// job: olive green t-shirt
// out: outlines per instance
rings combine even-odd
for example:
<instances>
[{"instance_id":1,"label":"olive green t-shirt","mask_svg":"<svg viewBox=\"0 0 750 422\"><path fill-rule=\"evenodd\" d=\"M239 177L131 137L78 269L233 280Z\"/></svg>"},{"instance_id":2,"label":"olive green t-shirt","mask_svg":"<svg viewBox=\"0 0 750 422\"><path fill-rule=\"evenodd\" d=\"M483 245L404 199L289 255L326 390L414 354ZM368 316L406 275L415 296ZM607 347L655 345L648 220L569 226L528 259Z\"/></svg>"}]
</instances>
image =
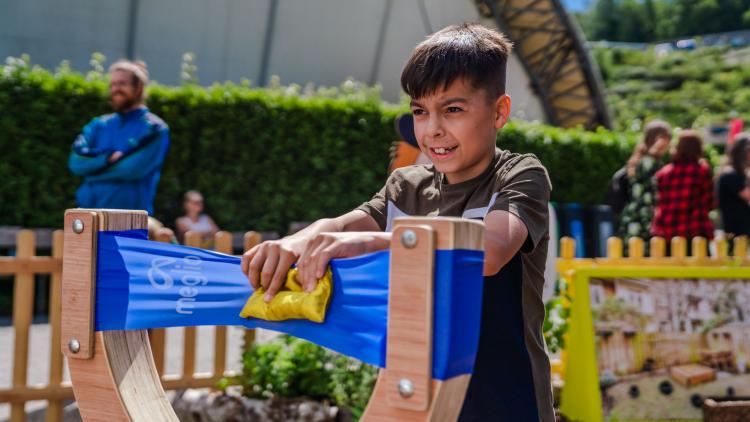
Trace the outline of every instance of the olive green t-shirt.
<instances>
[{"instance_id":1,"label":"olive green t-shirt","mask_svg":"<svg viewBox=\"0 0 750 422\"><path fill-rule=\"evenodd\" d=\"M463 182L452 184L430 164L405 167L393 172L382 189L370 200L357 208L373 217L383 231L391 231L394 218L404 216L449 216L483 220L488 213L497 210L506 211L523 220L529 235L520 251L495 275L485 277L480 338L474 369L459 420L554 421L549 363L542 332L544 309L542 298L548 239L548 207L551 185L546 170L535 156L496 149L493 161L481 175Z\"/></svg>"}]
</instances>

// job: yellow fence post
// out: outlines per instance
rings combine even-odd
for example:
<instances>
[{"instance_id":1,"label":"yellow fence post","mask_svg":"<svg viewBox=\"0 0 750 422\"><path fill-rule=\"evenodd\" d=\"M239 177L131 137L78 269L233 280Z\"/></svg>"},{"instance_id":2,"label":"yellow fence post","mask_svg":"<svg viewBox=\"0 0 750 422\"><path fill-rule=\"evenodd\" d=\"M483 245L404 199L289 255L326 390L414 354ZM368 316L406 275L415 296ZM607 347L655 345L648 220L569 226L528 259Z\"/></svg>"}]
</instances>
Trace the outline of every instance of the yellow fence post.
<instances>
[{"instance_id":1,"label":"yellow fence post","mask_svg":"<svg viewBox=\"0 0 750 422\"><path fill-rule=\"evenodd\" d=\"M707 258L707 238L698 236L692 239L692 257L701 260Z\"/></svg>"},{"instance_id":2,"label":"yellow fence post","mask_svg":"<svg viewBox=\"0 0 750 422\"><path fill-rule=\"evenodd\" d=\"M722 261L728 258L728 242L724 237L715 239L716 253L716 258Z\"/></svg>"},{"instance_id":3,"label":"yellow fence post","mask_svg":"<svg viewBox=\"0 0 750 422\"><path fill-rule=\"evenodd\" d=\"M677 259L684 259L687 254L687 250L686 245L687 247L686 238L677 236L671 239L671 257Z\"/></svg>"},{"instance_id":4,"label":"yellow fence post","mask_svg":"<svg viewBox=\"0 0 750 422\"><path fill-rule=\"evenodd\" d=\"M623 254L622 239L615 237L610 237L607 241L607 257L611 259L617 259L622 258Z\"/></svg>"},{"instance_id":5,"label":"yellow fence post","mask_svg":"<svg viewBox=\"0 0 750 422\"><path fill-rule=\"evenodd\" d=\"M734 257L738 260L743 260L747 259L748 238L745 236L739 236L734 238Z\"/></svg>"},{"instance_id":6,"label":"yellow fence post","mask_svg":"<svg viewBox=\"0 0 750 422\"><path fill-rule=\"evenodd\" d=\"M640 259L644 257L644 242L642 238L636 237L632 237L628 239L628 244L629 258Z\"/></svg>"},{"instance_id":7,"label":"yellow fence post","mask_svg":"<svg viewBox=\"0 0 750 422\"><path fill-rule=\"evenodd\" d=\"M650 258L658 258L660 259L666 257L666 242L664 238L656 236L650 239Z\"/></svg>"}]
</instances>

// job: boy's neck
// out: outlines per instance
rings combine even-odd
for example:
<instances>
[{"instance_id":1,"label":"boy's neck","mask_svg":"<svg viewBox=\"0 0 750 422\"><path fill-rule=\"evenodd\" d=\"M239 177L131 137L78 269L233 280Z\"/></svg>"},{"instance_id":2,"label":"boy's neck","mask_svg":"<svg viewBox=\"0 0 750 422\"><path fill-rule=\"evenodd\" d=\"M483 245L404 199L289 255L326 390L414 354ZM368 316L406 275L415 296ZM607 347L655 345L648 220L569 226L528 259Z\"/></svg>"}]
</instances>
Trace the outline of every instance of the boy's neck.
<instances>
[{"instance_id":1,"label":"boy's neck","mask_svg":"<svg viewBox=\"0 0 750 422\"><path fill-rule=\"evenodd\" d=\"M495 156L495 150L493 146L491 154L489 154L484 158L475 166L464 171L447 173L444 173L445 179L447 183L452 185L468 181L480 176L491 166Z\"/></svg>"}]
</instances>

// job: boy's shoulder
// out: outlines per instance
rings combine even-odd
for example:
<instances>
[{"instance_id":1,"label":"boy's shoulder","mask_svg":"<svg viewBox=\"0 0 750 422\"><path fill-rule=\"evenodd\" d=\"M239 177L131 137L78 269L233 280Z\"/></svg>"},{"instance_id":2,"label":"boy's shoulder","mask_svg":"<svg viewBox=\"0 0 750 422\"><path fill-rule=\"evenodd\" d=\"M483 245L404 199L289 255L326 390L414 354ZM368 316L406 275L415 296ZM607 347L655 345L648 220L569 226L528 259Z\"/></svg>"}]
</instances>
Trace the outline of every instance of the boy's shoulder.
<instances>
[{"instance_id":1,"label":"boy's shoulder","mask_svg":"<svg viewBox=\"0 0 750 422\"><path fill-rule=\"evenodd\" d=\"M516 153L506 150L496 148L495 153L494 165L493 169L495 178L497 182L504 183L510 181L527 172L532 172L541 178L545 179L551 190L551 183L546 169L540 160L533 153Z\"/></svg>"},{"instance_id":2,"label":"boy's shoulder","mask_svg":"<svg viewBox=\"0 0 750 422\"><path fill-rule=\"evenodd\" d=\"M396 189L400 191L405 190L410 191L434 185L436 180L436 172L435 167L431 164L417 164L399 168L393 171L387 179L386 186L391 189Z\"/></svg>"},{"instance_id":3,"label":"boy's shoulder","mask_svg":"<svg viewBox=\"0 0 750 422\"><path fill-rule=\"evenodd\" d=\"M547 171L541 162L534 154L526 153L516 153L496 148L493 160L484 176L480 176L487 182L503 185L526 172L532 172L540 179L544 179L551 190L551 185ZM435 167L431 164L423 164L403 167L393 171L386 182L387 187L402 190L416 190L437 184L439 178Z\"/></svg>"}]
</instances>

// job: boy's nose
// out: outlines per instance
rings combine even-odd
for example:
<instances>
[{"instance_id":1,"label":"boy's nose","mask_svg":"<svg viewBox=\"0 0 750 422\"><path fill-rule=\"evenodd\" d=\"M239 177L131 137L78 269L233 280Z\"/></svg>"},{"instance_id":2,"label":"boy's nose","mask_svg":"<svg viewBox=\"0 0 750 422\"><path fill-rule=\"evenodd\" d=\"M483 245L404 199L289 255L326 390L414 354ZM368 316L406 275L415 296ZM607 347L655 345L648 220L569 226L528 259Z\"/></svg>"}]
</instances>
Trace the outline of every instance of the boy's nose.
<instances>
[{"instance_id":1,"label":"boy's nose","mask_svg":"<svg viewBox=\"0 0 750 422\"><path fill-rule=\"evenodd\" d=\"M442 127L442 122L437 118L431 118L428 125L428 132L430 136L434 138L444 136L444 131Z\"/></svg>"}]
</instances>

